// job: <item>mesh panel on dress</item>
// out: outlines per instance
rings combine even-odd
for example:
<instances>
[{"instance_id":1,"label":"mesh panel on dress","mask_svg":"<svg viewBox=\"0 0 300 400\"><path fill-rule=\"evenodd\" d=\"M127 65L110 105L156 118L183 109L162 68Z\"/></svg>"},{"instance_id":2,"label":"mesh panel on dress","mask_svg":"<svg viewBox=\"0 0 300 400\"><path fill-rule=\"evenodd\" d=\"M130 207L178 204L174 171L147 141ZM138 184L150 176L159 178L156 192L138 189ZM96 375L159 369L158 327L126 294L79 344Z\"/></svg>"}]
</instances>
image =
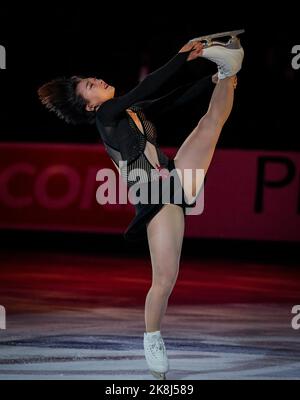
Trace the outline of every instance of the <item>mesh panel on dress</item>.
<instances>
[{"instance_id":1,"label":"mesh panel on dress","mask_svg":"<svg viewBox=\"0 0 300 400\"><path fill-rule=\"evenodd\" d=\"M157 131L155 126L151 121L147 120L145 113L143 112L141 108L136 106L133 106L129 109L136 113L144 129L145 135L147 140L154 145L158 144L157 143L156 138L157 140ZM132 123L132 121L130 118L131 125L136 132L138 129L138 133L141 134L141 133L135 124L136 123Z\"/></svg>"},{"instance_id":2,"label":"mesh panel on dress","mask_svg":"<svg viewBox=\"0 0 300 400\"><path fill-rule=\"evenodd\" d=\"M129 117L129 123L133 131L138 135L141 153L140 156L129 164L127 169L128 173L128 187L132 186L135 182L141 182L145 183L158 178L159 171L153 167L147 157L144 153L147 140L151 143L156 147L157 155L160 165L167 168L168 162L168 157L162 153L157 144L157 131L155 125L151 121L147 120L145 113L142 110L142 108L135 106L129 108L135 113L136 113L142 125L144 132L145 133L141 132L133 120Z\"/></svg>"},{"instance_id":3,"label":"mesh panel on dress","mask_svg":"<svg viewBox=\"0 0 300 400\"><path fill-rule=\"evenodd\" d=\"M136 183L145 183L153 180L154 179L158 179L159 171L153 167L147 157L144 153L147 141L153 144L156 148L159 163L162 167L167 168L169 158L162 152L157 144L157 132L155 126L151 121L147 120L145 115L141 108L136 106L133 106L129 109L136 113L142 125L144 132L141 132L131 117L129 120L129 124L133 132L138 135L139 150L140 154L136 159L126 164L122 159L121 152L105 143L105 147L109 155L116 164L124 181L127 183L128 187L130 187Z\"/></svg>"}]
</instances>

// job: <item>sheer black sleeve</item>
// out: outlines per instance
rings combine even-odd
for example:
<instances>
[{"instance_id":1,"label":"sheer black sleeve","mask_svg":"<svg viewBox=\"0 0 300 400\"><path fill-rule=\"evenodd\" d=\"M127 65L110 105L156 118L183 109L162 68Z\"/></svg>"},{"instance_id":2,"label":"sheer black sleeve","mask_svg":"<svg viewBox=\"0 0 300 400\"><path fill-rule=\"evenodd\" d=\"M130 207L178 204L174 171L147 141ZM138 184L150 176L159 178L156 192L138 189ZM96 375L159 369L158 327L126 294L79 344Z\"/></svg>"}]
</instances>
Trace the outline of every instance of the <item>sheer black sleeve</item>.
<instances>
[{"instance_id":1,"label":"sheer black sleeve","mask_svg":"<svg viewBox=\"0 0 300 400\"><path fill-rule=\"evenodd\" d=\"M205 95L212 93L214 89L215 85L212 81L212 75L208 75L200 80L180 86L167 94L159 98L152 100L148 100L137 103L136 105L142 107L146 114L147 118L151 119L173 110L188 103Z\"/></svg>"},{"instance_id":2,"label":"sheer black sleeve","mask_svg":"<svg viewBox=\"0 0 300 400\"><path fill-rule=\"evenodd\" d=\"M163 66L146 76L146 78L132 90L126 94L106 101L101 105L97 111L97 117L99 117L103 123L111 121L118 117L119 114L137 102L147 99L152 95L170 78L177 72L186 61L190 52L189 51L179 53Z\"/></svg>"}]
</instances>

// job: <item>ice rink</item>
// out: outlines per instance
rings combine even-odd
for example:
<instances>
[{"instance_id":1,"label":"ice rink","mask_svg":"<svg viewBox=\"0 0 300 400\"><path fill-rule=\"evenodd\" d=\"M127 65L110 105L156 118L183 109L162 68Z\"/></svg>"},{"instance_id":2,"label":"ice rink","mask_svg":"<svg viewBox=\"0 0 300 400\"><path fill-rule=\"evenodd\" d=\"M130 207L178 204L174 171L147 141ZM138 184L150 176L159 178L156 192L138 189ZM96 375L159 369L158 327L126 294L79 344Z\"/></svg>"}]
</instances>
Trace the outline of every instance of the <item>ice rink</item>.
<instances>
[{"instance_id":1,"label":"ice rink","mask_svg":"<svg viewBox=\"0 0 300 400\"><path fill-rule=\"evenodd\" d=\"M0 379L41 379L150 380L154 379L147 368L143 350L144 314L144 300L151 280L151 268L148 259L135 258L126 260L127 268L122 268L120 258L83 255L34 253L27 252L14 254L2 252L0 303L7 308L7 329L0 331ZM299 272L298 268L269 264L261 265L251 262L206 259L202 260L183 260L176 287L171 295L161 331L166 345L171 368L167 376L168 380L234 379L300 379L300 330L294 330L291 325L293 304L300 303Z\"/></svg>"}]
</instances>

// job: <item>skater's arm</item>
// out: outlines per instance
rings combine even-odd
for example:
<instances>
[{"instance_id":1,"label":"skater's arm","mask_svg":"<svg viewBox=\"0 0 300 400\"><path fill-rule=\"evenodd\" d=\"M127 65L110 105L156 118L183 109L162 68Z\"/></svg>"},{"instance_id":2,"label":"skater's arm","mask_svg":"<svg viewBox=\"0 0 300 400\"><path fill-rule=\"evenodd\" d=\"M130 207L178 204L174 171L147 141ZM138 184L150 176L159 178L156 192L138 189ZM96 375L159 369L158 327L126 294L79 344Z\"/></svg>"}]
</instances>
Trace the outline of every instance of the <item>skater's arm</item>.
<instances>
[{"instance_id":1,"label":"skater's arm","mask_svg":"<svg viewBox=\"0 0 300 400\"><path fill-rule=\"evenodd\" d=\"M181 86L167 94L157 99L153 100L149 100L138 103L135 105L142 107L146 114L149 119L154 118L166 113L195 100L201 100L201 97L213 91L215 86L212 80L212 75L209 75L199 80L182 86Z\"/></svg>"},{"instance_id":2,"label":"skater's arm","mask_svg":"<svg viewBox=\"0 0 300 400\"><path fill-rule=\"evenodd\" d=\"M187 43L170 61L160 68L146 76L146 78L132 90L126 94L106 101L100 106L97 112L98 117L104 122L113 121L120 113L124 111L132 105L140 101L148 98L160 89L162 85L166 82L183 66L185 62L194 59L197 54L197 46L193 43Z\"/></svg>"}]
</instances>

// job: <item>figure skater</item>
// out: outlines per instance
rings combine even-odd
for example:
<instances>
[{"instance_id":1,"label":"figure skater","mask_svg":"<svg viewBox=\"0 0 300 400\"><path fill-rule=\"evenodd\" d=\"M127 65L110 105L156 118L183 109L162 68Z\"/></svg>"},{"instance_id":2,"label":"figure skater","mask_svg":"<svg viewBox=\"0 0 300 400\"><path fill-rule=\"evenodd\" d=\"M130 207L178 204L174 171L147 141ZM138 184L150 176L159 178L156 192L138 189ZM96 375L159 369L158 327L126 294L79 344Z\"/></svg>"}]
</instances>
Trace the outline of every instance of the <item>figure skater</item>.
<instances>
[{"instance_id":1,"label":"figure skater","mask_svg":"<svg viewBox=\"0 0 300 400\"><path fill-rule=\"evenodd\" d=\"M197 175L188 181L182 179L185 169L202 169L205 175L211 162L221 131L232 110L234 97L234 92L237 82L236 74L241 69L244 52L237 35L244 31L232 31L193 39L184 45L174 57L162 67L151 73L140 83L125 95L115 97L115 88L101 79L75 76L68 78L58 78L45 84L38 89L39 98L46 107L68 123L85 123L96 124L107 152L120 174L126 180L129 190L134 184L147 185L158 179L160 183L169 177L168 173L175 170L180 179L183 201L179 204L174 201L175 190L171 193L169 202L150 203L146 204L139 203L135 204L135 216L124 233L124 239L132 241L147 239L149 247L152 267L152 284L146 297L145 306L145 320L144 345L145 357L150 371L157 379L166 379L166 373L169 369L169 363L165 346L161 333L161 323L167 308L168 300L178 276L187 207L195 206L195 199L200 191L203 181ZM157 133L154 120L167 112L178 110L180 106L192 101L198 101L207 90L212 94L208 109L188 136L178 150L174 158L167 157L156 143ZM201 57L205 58L217 64L218 73L176 88L171 92L159 98L154 94L186 63ZM226 42L213 41L213 38L231 36L230 40ZM164 170L167 174L161 174Z\"/></svg>"}]
</instances>

